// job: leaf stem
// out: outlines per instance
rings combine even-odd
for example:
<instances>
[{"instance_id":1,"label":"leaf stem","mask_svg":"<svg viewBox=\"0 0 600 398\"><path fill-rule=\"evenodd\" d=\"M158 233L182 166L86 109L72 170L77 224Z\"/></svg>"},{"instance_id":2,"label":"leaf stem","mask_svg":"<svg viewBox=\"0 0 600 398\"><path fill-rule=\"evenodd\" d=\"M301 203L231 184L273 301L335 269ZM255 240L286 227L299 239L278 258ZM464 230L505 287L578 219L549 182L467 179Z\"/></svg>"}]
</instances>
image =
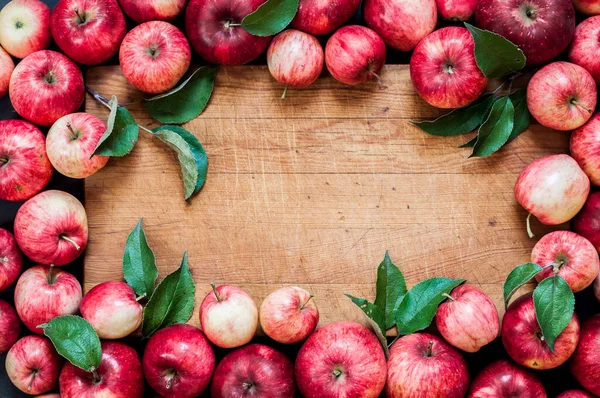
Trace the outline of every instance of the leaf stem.
<instances>
[{"instance_id":1,"label":"leaf stem","mask_svg":"<svg viewBox=\"0 0 600 398\"><path fill-rule=\"evenodd\" d=\"M218 302L222 302L223 301L221 297L218 295L216 287L214 283L212 281L211 283L211 287L216 298Z\"/></svg>"},{"instance_id":2,"label":"leaf stem","mask_svg":"<svg viewBox=\"0 0 600 398\"><path fill-rule=\"evenodd\" d=\"M388 348L389 348L402 336L398 333L390 343L389 345L388 343Z\"/></svg>"},{"instance_id":3,"label":"leaf stem","mask_svg":"<svg viewBox=\"0 0 600 398\"><path fill-rule=\"evenodd\" d=\"M315 296L311 295L310 295L308 299L300 306L300 310L304 310L309 301Z\"/></svg>"},{"instance_id":4,"label":"leaf stem","mask_svg":"<svg viewBox=\"0 0 600 398\"><path fill-rule=\"evenodd\" d=\"M530 219L532 215L532 213L529 213L526 220L526 225L527 231L529 238L534 238L535 236L532 231L531 228Z\"/></svg>"}]
</instances>

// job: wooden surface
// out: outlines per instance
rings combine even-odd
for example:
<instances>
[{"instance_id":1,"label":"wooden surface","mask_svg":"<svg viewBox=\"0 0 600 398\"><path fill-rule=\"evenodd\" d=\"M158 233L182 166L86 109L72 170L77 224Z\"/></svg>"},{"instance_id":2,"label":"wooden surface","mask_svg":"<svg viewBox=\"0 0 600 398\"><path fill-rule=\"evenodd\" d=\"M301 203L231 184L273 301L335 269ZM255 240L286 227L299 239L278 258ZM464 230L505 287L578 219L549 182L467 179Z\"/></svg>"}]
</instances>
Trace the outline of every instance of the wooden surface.
<instances>
[{"instance_id":1,"label":"wooden surface","mask_svg":"<svg viewBox=\"0 0 600 398\"><path fill-rule=\"evenodd\" d=\"M440 112L424 103L413 90L407 66L388 66L383 70L384 91L372 83L350 88L324 76L306 90L289 90L285 101L280 101L282 86L273 81L265 66L224 68L219 72L212 100L202 116L184 126L201 140L209 156L209 177L205 186L189 205L184 202L179 166L173 151L143 132L131 156L112 159L104 169L86 180L86 204L91 234L85 262L85 291L103 281L122 278L121 261L126 237L141 216L160 269L160 279L179 266L183 252L187 250L196 286L196 309L191 322L198 324L197 310L211 283L242 285L259 304L268 293L282 285L300 285L315 294L321 315L321 324L344 319L365 320L342 293L373 299L376 268L387 249L404 274L410 287L422 279L435 276L464 277L491 296L502 313L501 284L512 267L528 260L535 241L526 238L525 213L513 199L513 186L520 171L530 162L544 155L567 152L569 135L535 126L494 156L484 159L466 159L470 150L455 148L471 137L439 138L428 136L408 121L434 117ZM158 126L138 103L142 95L125 81L118 66L93 68L87 74L87 85L107 97L117 95L120 103L126 103L139 124L150 127ZM105 119L108 112L88 96L86 110ZM543 229L537 222L532 225L541 236Z\"/></svg>"}]
</instances>

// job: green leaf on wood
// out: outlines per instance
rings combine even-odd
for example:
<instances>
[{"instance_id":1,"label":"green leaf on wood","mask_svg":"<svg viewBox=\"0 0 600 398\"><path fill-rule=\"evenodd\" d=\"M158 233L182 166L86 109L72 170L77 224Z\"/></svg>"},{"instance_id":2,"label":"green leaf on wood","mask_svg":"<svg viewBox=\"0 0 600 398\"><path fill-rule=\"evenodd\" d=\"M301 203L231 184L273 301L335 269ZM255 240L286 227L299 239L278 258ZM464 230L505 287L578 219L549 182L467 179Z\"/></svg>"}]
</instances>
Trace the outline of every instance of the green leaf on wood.
<instances>
[{"instance_id":1,"label":"green leaf on wood","mask_svg":"<svg viewBox=\"0 0 600 398\"><path fill-rule=\"evenodd\" d=\"M554 345L557 338L568 325L574 312L575 297L566 281L558 275L554 275L541 281L534 291L533 298L537 321L541 329L544 338L550 349L554 352Z\"/></svg>"},{"instance_id":2,"label":"green leaf on wood","mask_svg":"<svg viewBox=\"0 0 600 398\"><path fill-rule=\"evenodd\" d=\"M503 96L497 98L492 107L489 117L483 123L479 129L477 136L477 140L473 148L472 154L468 157L483 157L491 155L501 148L508 140L513 129L514 121L514 108L509 96Z\"/></svg>"},{"instance_id":3,"label":"green leaf on wood","mask_svg":"<svg viewBox=\"0 0 600 398\"><path fill-rule=\"evenodd\" d=\"M516 91L509 96L513 104L514 108L514 122L512 131L508 141L510 141L516 138L526 130L530 123L531 115L527 105L526 96L526 89L524 88Z\"/></svg>"},{"instance_id":4,"label":"green leaf on wood","mask_svg":"<svg viewBox=\"0 0 600 398\"><path fill-rule=\"evenodd\" d=\"M125 108L118 105L117 97L113 96L109 103L110 111L105 132L99 141L92 155L97 155L121 157L129 154L137 142L139 131L139 127L129 111Z\"/></svg>"},{"instance_id":5,"label":"green leaf on wood","mask_svg":"<svg viewBox=\"0 0 600 398\"><path fill-rule=\"evenodd\" d=\"M141 218L135 227L128 236L123 256L123 265L122 267L125 279L135 292L139 296L151 297L153 292L158 273L154 254L147 242Z\"/></svg>"},{"instance_id":6,"label":"green leaf on wood","mask_svg":"<svg viewBox=\"0 0 600 398\"><path fill-rule=\"evenodd\" d=\"M196 165L194 156L191 147L182 136L169 129L161 129L153 133L159 139L165 143L176 152L181 167L184 186L184 197L187 201L195 192L198 179L198 168Z\"/></svg>"},{"instance_id":7,"label":"green leaf on wood","mask_svg":"<svg viewBox=\"0 0 600 398\"><path fill-rule=\"evenodd\" d=\"M477 135L465 143L459 146L458 148L472 148L474 147L476 142L477 142Z\"/></svg>"},{"instance_id":8,"label":"green leaf on wood","mask_svg":"<svg viewBox=\"0 0 600 398\"><path fill-rule=\"evenodd\" d=\"M542 267L534 263L525 263L514 268L509 274L504 284L503 290L504 292L504 303L506 308L511 298L518 289L527 283L544 269Z\"/></svg>"},{"instance_id":9,"label":"green leaf on wood","mask_svg":"<svg viewBox=\"0 0 600 398\"><path fill-rule=\"evenodd\" d=\"M385 317L384 311L379 307L363 298L358 298L348 294L345 294L353 303L363 311L379 340L387 357L388 353L388 349L386 336Z\"/></svg>"},{"instance_id":10,"label":"green leaf on wood","mask_svg":"<svg viewBox=\"0 0 600 398\"><path fill-rule=\"evenodd\" d=\"M297 12L299 4L299 0L268 0L264 3L252 13L245 16L242 22L242 27L251 34L257 36L269 36L274 35L282 31L290 24Z\"/></svg>"},{"instance_id":11,"label":"green leaf on wood","mask_svg":"<svg viewBox=\"0 0 600 398\"><path fill-rule=\"evenodd\" d=\"M394 315L402 300L407 291L406 283L403 275L399 268L392 262L387 251L384 258L377 270L376 297L374 304L384 312L384 331L393 327L395 323Z\"/></svg>"}]
</instances>

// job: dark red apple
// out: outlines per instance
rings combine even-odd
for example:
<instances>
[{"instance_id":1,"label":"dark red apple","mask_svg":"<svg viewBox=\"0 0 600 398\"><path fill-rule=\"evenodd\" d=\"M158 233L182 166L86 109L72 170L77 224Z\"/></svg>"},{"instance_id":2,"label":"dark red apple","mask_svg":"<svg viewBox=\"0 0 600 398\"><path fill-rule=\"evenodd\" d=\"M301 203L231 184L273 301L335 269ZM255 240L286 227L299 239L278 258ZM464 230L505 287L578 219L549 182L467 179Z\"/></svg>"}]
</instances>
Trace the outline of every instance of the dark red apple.
<instances>
[{"instance_id":1,"label":"dark red apple","mask_svg":"<svg viewBox=\"0 0 600 398\"><path fill-rule=\"evenodd\" d=\"M500 360L493 363L482 370L473 381L469 391L468 398L504 398L508 397L517 398L546 398L547 396L542 383L534 374L507 360Z\"/></svg>"},{"instance_id":2,"label":"dark red apple","mask_svg":"<svg viewBox=\"0 0 600 398\"><path fill-rule=\"evenodd\" d=\"M574 219L572 224L575 232L587 239L593 244L597 251L600 251L600 192L592 192L589 196L584 206Z\"/></svg>"},{"instance_id":3,"label":"dark red apple","mask_svg":"<svg viewBox=\"0 0 600 398\"><path fill-rule=\"evenodd\" d=\"M558 395L556 398L594 398L592 395L584 391L580 390L568 390Z\"/></svg>"},{"instance_id":4,"label":"dark red apple","mask_svg":"<svg viewBox=\"0 0 600 398\"><path fill-rule=\"evenodd\" d=\"M317 36L329 34L350 20L358 9L360 4L360 0L300 0L298 10L294 19L291 23L292 27Z\"/></svg>"},{"instance_id":5,"label":"dark red apple","mask_svg":"<svg viewBox=\"0 0 600 398\"><path fill-rule=\"evenodd\" d=\"M0 300L0 353L7 352L15 343L18 339L20 331L20 321L16 311L10 304L3 300Z\"/></svg>"},{"instance_id":6,"label":"dark red apple","mask_svg":"<svg viewBox=\"0 0 600 398\"><path fill-rule=\"evenodd\" d=\"M13 235L9 231L0 228L0 292L6 289L14 283L18 278L21 272L23 261L21 252L18 247Z\"/></svg>"},{"instance_id":7,"label":"dark red apple","mask_svg":"<svg viewBox=\"0 0 600 398\"><path fill-rule=\"evenodd\" d=\"M583 323L580 340L570 362L570 367L571 371L580 384L589 391L596 395L600 395L600 314L591 317Z\"/></svg>"}]
</instances>

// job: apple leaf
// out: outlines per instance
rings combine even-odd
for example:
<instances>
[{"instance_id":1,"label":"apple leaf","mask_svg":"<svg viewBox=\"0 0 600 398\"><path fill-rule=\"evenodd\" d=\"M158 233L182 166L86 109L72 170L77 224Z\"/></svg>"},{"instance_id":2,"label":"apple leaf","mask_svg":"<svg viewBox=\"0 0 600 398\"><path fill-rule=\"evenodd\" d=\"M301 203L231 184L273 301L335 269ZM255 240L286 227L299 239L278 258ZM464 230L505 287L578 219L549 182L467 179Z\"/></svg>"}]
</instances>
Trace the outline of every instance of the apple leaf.
<instances>
[{"instance_id":1,"label":"apple leaf","mask_svg":"<svg viewBox=\"0 0 600 398\"><path fill-rule=\"evenodd\" d=\"M530 123L531 115L527 105L526 96L526 89L520 89L509 95L510 100L512 101L514 108L514 122L512 131L508 141L511 141L516 138L522 133L526 130Z\"/></svg>"},{"instance_id":2,"label":"apple leaf","mask_svg":"<svg viewBox=\"0 0 600 398\"><path fill-rule=\"evenodd\" d=\"M123 256L123 265L122 267L125 279L138 296L151 297L153 292L158 273L154 254L147 242L145 233L142 224L142 219L140 219L135 227L128 236Z\"/></svg>"},{"instance_id":3,"label":"apple leaf","mask_svg":"<svg viewBox=\"0 0 600 398\"><path fill-rule=\"evenodd\" d=\"M291 23L297 12L299 5L299 0L268 0L250 14L246 15L242 21L242 28L251 34L257 36L269 36L274 35L282 31Z\"/></svg>"},{"instance_id":4,"label":"apple leaf","mask_svg":"<svg viewBox=\"0 0 600 398\"><path fill-rule=\"evenodd\" d=\"M386 330L385 325L385 314L381 308L363 298L358 298L348 294L345 294L355 305L361 309L366 316L381 344L387 357L389 350L387 345L387 341L385 333Z\"/></svg>"},{"instance_id":5,"label":"apple leaf","mask_svg":"<svg viewBox=\"0 0 600 398\"><path fill-rule=\"evenodd\" d=\"M512 102L508 96L503 96L497 98L492 107L488 118L483 123L479 129L477 136L477 140L474 144L472 154L468 157L483 157L491 155L501 148L508 140L513 130L514 120L514 108Z\"/></svg>"},{"instance_id":6,"label":"apple leaf","mask_svg":"<svg viewBox=\"0 0 600 398\"><path fill-rule=\"evenodd\" d=\"M403 275L399 268L392 262L387 251L384 258L377 270L376 297L374 304L384 312L384 331L393 327L395 323L394 315L403 298L407 291L406 283Z\"/></svg>"},{"instance_id":7,"label":"apple leaf","mask_svg":"<svg viewBox=\"0 0 600 398\"><path fill-rule=\"evenodd\" d=\"M198 168L196 165L194 155L190 146L182 136L169 129L160 129L153 133L156 137L165 143L176 152L181 167L184 186L184 199L187 200L194 194L198 178Z\"/></svg>"},{"instance_id":8,"label":"apple leaf","mask_svg":"<svg viewBox=\"0 0 600 398\"><path fill-rule=\"evenodd\" d=\"M506 309L511 298L518 289L527 283L544 269L542 267L534 263L525 263L514 268L509 274L504 284L503 291L504 289L504 301L505 307Z\"/></svg>"},{"instance_id":9,"label":"apple leaf","mask_svg":"<svg viewBox=\"0 0 600 398\"><path fill-rule=\"evenodd\" d=\"M447 298L443 296L443 293L449 294L455 287L463 283L464 279L455 280L447 278L432 278L420 282L407 292L396 312L396 323L399 335L407 335L426 328L431 324L437 310L438 305Z\"/></svg>"},{"instance_id":10,"label":"apple leaf","mask_svg":"<svg viewBox=\"0 0 600 398\"><path fill-rule=\"evenodd\" d=\"M88 372L98 369L101 361L102 355L100 340L96 332L88 321L81 317L70 315L56 317L47 323L37 326L44 330L44 334L51 340L58 353L74 365Z\"/></svg>"},{"instance_id":11,"label":"apple leaf","mask_svg":"<svg viewBox=\"0 0 600 398\"><path fill-rule=\"evenodd\" d=\"M195 286L188 265L187 253L185 252L180 268L165 277L156 288L152 296L146 305L143 312L142 332L145 337L149 337L154 333L160 329L174 324L185 323L190 319L194 308L194 302Z\"/></svg>"},{"instance_id":12,"label":"apple leaf","mask_svg":"<svg viewBox=\"0 0 600 398\"><path fill-rule=\"evenodd\" d=\"M207 178L208 166L208 157L202 145L194 135L187 130L179 126L169 125L163 125L153 130L154 134L165 129L180 136L188 144L193 156L197 171L197 179L193 194L198 193L205 183Z\"/></svg>"},{"instance_id":13,"label":"apple leaf","mask_svg":"<svg viewBox=\"0 0 600 398\"><path fill-rule=\"evenodd\" d=\"M467 142L459 146L458 148L472 148L474 147L476 142L477 142L477 135L474 136L476 137L474 137Z\"/></svg>"},{"instance_id":14,"label":"apple leaf","mask_svg":"<svg viewBox=\"0 0 600 398\"><path fill-rule=\"evenodd\" d=\"M486 77L491 78L501 78L511 73L521 70L526 65L526 58L521 49L503 37L495 33L485 30L480 29L465 22L465 26L470 32L474 40L475 46L475 56L477 65Z\"/></svg>"},{"instance_id":15,"label":"apple leaf","mask_svg":"<svg viewBox=\"0 0 600 398\"><path fill-rule=\"evenodd\" d=\"M537 321L540 326L543 336L551 351L554 352L554 345L557 338L568 325L574 312L575 297L566 281L556 273L554 276L547 278L540 282L534 291L533 298Z\"/></svg>"},{"instance_id":16,"label":"apple leaf","mask_svg":"<svg viewBox=\"0 0 600 398\"><path fill-rule=\"evenodd\" d=\"M107 123L107 127L103 135L99 141L91 157L97 155L121 157L129 154L137 142L139 131L139 127L129 111L125 108L118 105L117 97L113 96L109 103L110 111Z\"/></svg>"},{"instance_id":17,"label":"apple leaf","mask_svg":"<svg viewBox=\"0 0 600 398\"><path fill-rule=\"evenodd\" d=\"M214 67L203 66L194 71L190 76L178 86L167 92L143 101L145 107L152 117L161 122L167 124L181 124L186 123L196 118L204 111L211 97L214 87L214 83L218 68Z\"/></svg>"}]
</instances>

